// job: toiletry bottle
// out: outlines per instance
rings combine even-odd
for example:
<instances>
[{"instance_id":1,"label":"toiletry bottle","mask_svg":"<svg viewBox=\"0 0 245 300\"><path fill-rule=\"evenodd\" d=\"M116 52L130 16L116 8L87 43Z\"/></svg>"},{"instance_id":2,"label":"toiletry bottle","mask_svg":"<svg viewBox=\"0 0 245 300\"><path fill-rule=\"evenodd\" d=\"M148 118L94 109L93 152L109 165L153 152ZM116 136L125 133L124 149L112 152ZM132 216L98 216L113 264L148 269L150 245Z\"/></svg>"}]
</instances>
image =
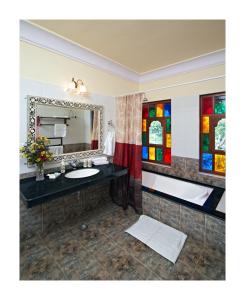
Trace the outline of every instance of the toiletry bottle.
<instances>
[{"instance_id":1,"label":"toiletry bottle","mask_svg":"<svg viewBox=\"0 0 245 300\"><path fill-rule=\"evenodd\" d=\"M61 173L65 173L65 161L66 160L62 159L60 169Z\"/></svg>"},{"instance_id":2,"label":"toiletry bottle","mask_svg":"<svg viewBox=\"0 0 245 300\"><path fill-rule=\"evenodd\" d=\"M84 168L88 167L88 161L89 160L85 159L83 161L83 166Z\"/></svg>"},{"instance_id":3,"label":"toiletry bottle","mask_svg":"<svg viewBox=\"0 0 245 300\"><path fill-rule=\"evenodd\" d=\"M88 159L88 167L92 167L92 160L90 159Z\"/></svg>"}]
</instances>

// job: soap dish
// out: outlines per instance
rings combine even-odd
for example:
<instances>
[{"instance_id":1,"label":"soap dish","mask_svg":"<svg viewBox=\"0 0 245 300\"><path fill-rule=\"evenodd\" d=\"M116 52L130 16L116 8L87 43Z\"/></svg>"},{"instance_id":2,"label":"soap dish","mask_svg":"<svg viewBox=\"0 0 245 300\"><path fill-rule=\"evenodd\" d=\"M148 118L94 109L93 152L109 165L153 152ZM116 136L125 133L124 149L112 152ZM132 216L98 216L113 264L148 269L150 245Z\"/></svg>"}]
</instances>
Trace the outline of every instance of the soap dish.
<instances>
[{"instance_id":1,"label":"soap dish","mask_svg":"<svg viewBox=\"0 0 245 300\"><path fill-rule=\"evenodd\" d=\"M54 180L55 179L62 174L59 172L54 172L56 173L51 173L46 175L48 176L50 180Z\"/></svg>"}]
</instances>

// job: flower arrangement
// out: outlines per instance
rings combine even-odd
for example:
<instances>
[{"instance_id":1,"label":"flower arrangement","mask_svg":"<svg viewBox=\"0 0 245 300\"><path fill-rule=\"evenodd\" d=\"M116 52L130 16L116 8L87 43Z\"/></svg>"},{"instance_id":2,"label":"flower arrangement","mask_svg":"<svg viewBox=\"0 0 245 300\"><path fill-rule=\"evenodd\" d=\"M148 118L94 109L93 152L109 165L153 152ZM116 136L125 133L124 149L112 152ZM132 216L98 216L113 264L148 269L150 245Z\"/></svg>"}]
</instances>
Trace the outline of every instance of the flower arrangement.
<instances>
[{"instance_id":1,"label":"flower arrangement","mask_svg":"<svg viewBox=\"0 0 245 300\"><path fill-rule=\"evenodd\" d=\"M21 147L20 150L22 157L27 158L27 162L32 165L36 164L38 167L42 167L44 162L49 161L51 161L53 157L52 153L49 150L49 141L47 137L43 136L37 137L35 141L32 140L31 136L28 136L28 139L26 145Z\"/></svg>"}]
</instances>

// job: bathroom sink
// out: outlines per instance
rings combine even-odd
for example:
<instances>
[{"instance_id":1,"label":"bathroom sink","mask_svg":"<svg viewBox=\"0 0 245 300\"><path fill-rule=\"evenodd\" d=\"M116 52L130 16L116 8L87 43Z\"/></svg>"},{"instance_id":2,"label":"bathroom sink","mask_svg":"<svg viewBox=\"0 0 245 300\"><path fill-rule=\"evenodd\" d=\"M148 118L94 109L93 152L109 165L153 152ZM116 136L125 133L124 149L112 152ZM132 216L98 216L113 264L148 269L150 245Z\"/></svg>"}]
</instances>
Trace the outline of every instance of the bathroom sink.
<instances>
[{"instance_id":1,"label":"bathroom sink","mask_svg":"<svg viewBox=\"0 0 245 300\"><path fill-rule=\"evenodd\" d=\"M65 174L65 177L68 178L76 179L77 178L83 178L95 175L96 174L101 170L98 169L93 168L89 169L81 169L69 172L70 173Z\"/></svg>"}]
</instances>

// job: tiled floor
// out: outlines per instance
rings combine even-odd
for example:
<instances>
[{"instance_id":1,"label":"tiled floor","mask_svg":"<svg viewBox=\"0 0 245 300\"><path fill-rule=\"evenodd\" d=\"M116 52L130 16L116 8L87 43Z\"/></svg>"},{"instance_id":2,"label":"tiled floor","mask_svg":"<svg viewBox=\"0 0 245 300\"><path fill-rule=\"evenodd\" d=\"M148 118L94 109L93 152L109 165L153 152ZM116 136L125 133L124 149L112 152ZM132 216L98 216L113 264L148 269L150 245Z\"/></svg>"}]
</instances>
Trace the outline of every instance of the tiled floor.
<instances>
[{"instance_id":1,"label":"tiled floor","mask_svg":"<svg viewBox=\"0 0 245 300\"><path fill-rule=\"evenodd\" d=\"M139 216L135 214L133 209L130 208L126 211L112 203L107 204L88 213L82 218L68 221L64 224L55 226L50 232L36 235L20 240L20 279L23 280L212 280L210 279L219 280L225 279L225 258L224 254L215 249L209 248L192 239L188 238L182 251L175 265L170 262L139 241L123 231L137 220ZM85 231L80 230L80 226L83 222L89 225Z\"/></svg>"}]
</instances>

